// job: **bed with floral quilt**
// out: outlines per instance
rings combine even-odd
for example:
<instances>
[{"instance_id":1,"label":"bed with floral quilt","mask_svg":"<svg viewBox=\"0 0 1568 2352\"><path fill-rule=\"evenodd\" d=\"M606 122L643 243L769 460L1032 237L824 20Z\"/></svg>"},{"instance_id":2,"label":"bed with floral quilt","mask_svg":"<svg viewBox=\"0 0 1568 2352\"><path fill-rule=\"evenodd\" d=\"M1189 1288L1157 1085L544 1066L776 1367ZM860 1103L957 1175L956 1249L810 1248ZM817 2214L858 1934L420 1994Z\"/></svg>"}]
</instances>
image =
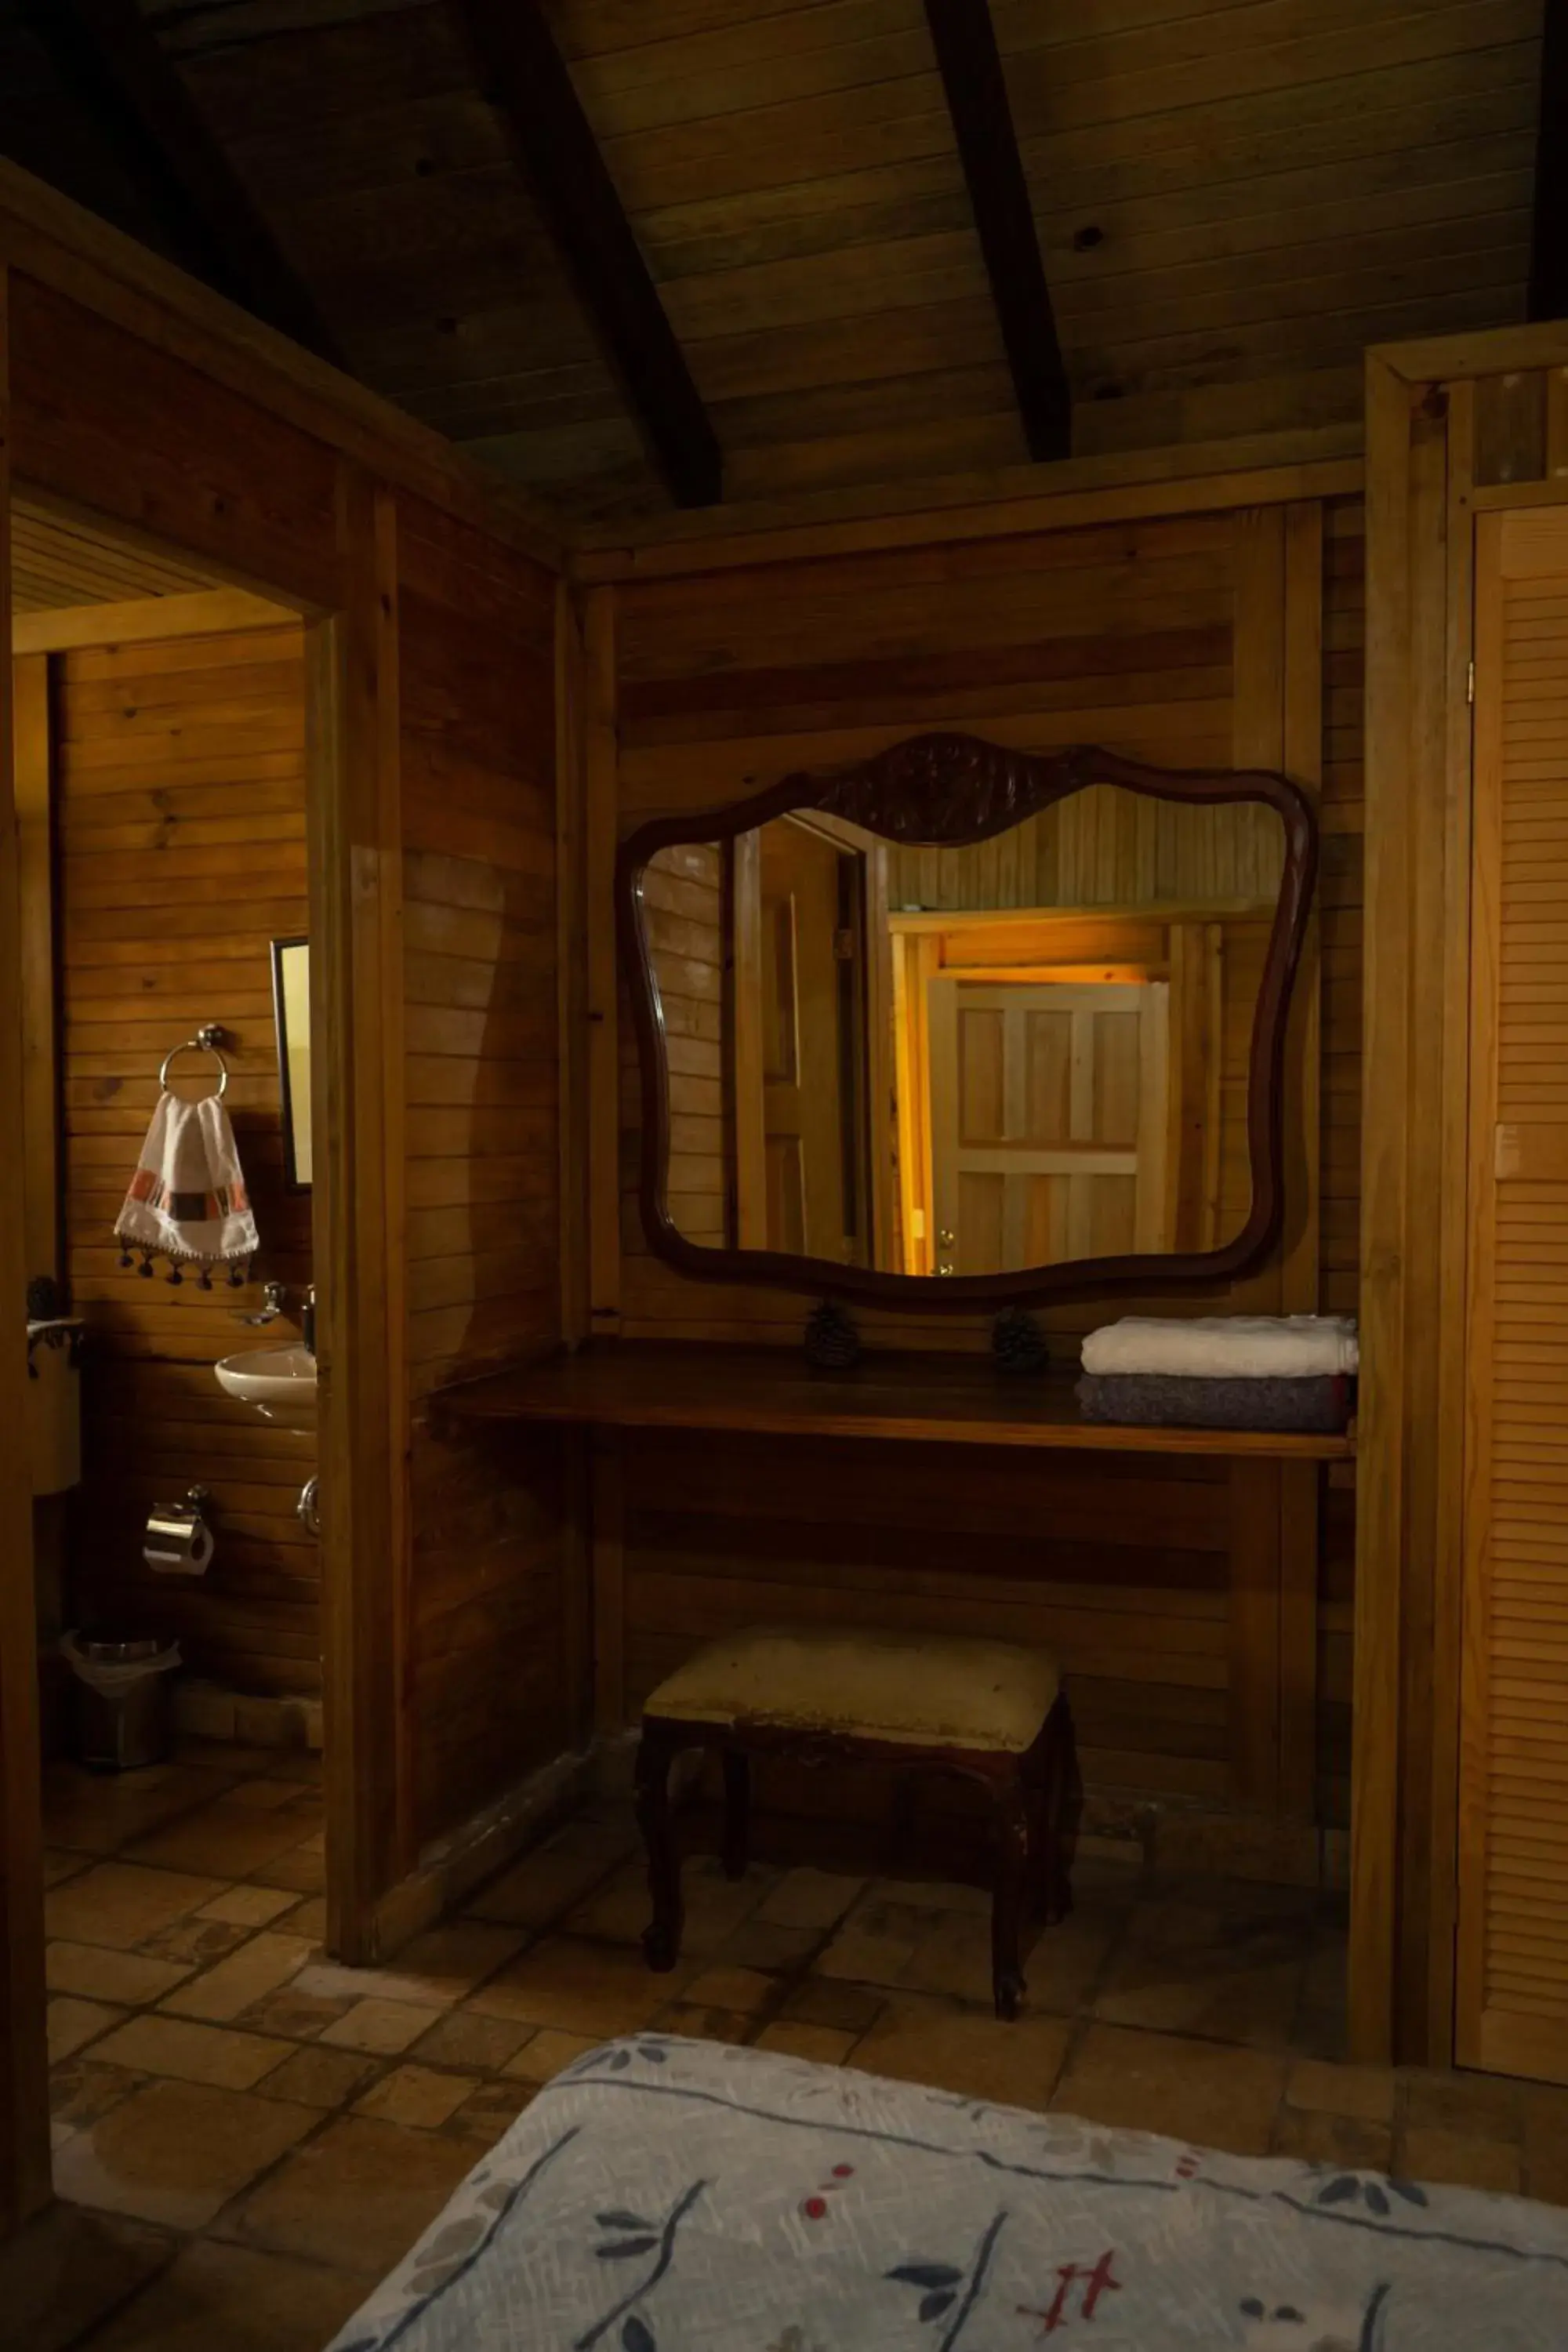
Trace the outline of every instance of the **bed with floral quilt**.
<instances>
[{"instance_id":1,"label":"bed with floral quilt","mask_svg":"<svg viewBox=\"0 0 1568 2352\"><path fill-rule=\"evenodd\" d=\"M1568 2212L1518 2200L1286 2161L1244 2159L1057 2115L1037 2115L761 2052L647 2034L596 2048L552 2082L468 2179L425 2237L336 2340L330 2352L1017 2352L1058 2338L1065 2352L1563 2352L1568 2346Z\"/></svg>"}]
</instances>

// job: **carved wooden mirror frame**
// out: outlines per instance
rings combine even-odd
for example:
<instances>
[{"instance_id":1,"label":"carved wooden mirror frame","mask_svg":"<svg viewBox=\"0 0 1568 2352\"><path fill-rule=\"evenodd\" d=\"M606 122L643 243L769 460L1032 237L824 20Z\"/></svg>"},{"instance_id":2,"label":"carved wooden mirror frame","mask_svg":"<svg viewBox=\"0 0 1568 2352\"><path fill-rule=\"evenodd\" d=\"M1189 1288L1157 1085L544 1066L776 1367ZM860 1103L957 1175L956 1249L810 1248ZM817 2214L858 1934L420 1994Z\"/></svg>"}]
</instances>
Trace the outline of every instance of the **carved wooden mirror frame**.
<instances>
[{"instance_id":1,"label":"carved wooden mirror frame","mask_svg":"<svg viewBox=\"0 0 1568 2352\"><path fill-rule=\"evenodd\" d=\"M1147 765L1089 745L1041 758L962 734L921 734L852 766L792 774L749 798L714 810L651 821L627 837L617 855L616 930L631 997L641 1077L642 1147L638 1192L643 1226L652 1250L678 1271L697 1280L752 1283L897 1308L958 1312L1226 1282L1253 1273L1278 1242L1283 1223L1283 1081L1291 988L1298 970L1316 874L1319 829L1310 799L1284 774L1268 771L1183 771ZM672 845L724 843L799 809L827 813L900 846L956 847L981 843L1091 785L1117 785L1141 794L1197 804L1256 802L1275 809L1285 826L1285 865L1254 1017L1248 1064L1247 1149L1252 1188L1249 1215L1234 1239L1214 1251L1102 1256L996 1275L942 1277L896 1273L765 1250L702 1246L689 1241L670 1221L666 1196L670 1142L668 1061L661 1001L642 916L642 877L652 857Z\"/></svg>"}]
</instances>

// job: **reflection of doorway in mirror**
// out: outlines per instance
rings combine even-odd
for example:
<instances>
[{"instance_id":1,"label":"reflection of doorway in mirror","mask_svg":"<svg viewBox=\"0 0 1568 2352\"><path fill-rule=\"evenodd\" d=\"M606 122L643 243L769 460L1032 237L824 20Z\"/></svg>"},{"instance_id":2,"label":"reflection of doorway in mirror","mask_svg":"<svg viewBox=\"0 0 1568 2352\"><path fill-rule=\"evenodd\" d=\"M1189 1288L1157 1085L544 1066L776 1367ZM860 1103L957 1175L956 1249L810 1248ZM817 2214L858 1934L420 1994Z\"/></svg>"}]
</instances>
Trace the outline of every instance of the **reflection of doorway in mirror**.
<instances>
[{"instance_id":1,"label":"reflection of doorway in mirror","mask_svg":"<svg viewBox=\"0 0 1568 2352\"><path fill-rule=\"evenodd\" d=\"M1243 1225L1252 1198L1247 1118L1251 1032L1273 909L1251 903L1128 908L899 910L889 916L899 1210L896 1249L881 1262L909 1275L982 1274L1108 1255L1214 1250Z\"/></svg>"},{"instance_id":2,"label":"reflection of doorway in mirror","mask_svg":"<svg viewBox=\"0 0 1568 2352\"><path fill-rule=\"evenodd\" d=\"M865 1106L866 1080L864 853L841 842L820 821L784 819L737 841L733 874L736 1160L741 1244L859 1265L869 1263Z\"/></svg>"},{"instance_id":3,"label":"reflection of doorway in mirror","mask_svg":"<svg viewBox=\"0 0 1568 2352\"><path fill-rule=\"evenodd\" d=\"M1092 983L1024 974L1000 983L938 974L929 982L927 1015L931 1139L931 1195L938 1275L983 1275L1085 1257L1162 1250L1169 1245L1166 1189L1168 985L1161 981Z\"/></svg>"}]
</instances>

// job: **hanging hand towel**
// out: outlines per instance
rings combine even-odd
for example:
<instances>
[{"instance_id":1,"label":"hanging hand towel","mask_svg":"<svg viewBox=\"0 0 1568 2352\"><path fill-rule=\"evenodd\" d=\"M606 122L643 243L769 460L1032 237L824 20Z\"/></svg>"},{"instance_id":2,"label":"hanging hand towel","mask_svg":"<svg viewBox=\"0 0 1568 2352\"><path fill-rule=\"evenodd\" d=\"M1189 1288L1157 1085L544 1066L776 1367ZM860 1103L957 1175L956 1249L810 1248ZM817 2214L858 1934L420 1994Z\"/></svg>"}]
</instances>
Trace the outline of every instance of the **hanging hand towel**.
<instances>
[{"instance_id":1,"label":"hanging hand towel","mask_svg":"<svg viewBox=\"0 0 1568 2352\"><path fill-rule=\"evenodd\" d=\"M183 1263L200 1265L200 1287L210 1288L213 1265L226 1265L230 1285L238 1287L247 1279L248 1261L258 1248L257 1230L229 1118L216 1095L191 1103L165 1090L158 1101L132 1183L114 1231L124 1246L121 1264L132 1264L132 1248L142 1251L141 1274L151 1276L154 1256L163 1254L171 1262L170 1283L181 1283Z\"/></svg>"}]
</instances>

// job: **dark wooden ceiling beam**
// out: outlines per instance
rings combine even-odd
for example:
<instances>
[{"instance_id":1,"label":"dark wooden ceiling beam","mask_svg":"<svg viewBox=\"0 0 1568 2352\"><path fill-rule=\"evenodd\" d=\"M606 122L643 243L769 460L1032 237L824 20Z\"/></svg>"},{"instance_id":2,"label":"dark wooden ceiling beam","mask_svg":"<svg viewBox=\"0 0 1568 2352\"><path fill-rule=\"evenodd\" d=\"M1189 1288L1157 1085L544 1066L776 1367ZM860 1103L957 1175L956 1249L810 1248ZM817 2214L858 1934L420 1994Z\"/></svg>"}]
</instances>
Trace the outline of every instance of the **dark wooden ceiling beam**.
<instances>
[{"instance_id":1,"label":"dark wooden ceiling beam","mask_svg":"<svg viewBox=\"0 0 1568 2352\"><path fill-rule=\"evenodd\" d=\"M537 0L450 0L477 61L486 94L501 118L517 160L605 348L674 500L683 508L712 505L723 496L721 450L566 67Z\"/></svg>"},{"instance_id":2,"label":"dark wooden ceiling beam","mask_svg":"<svg viewBox=\"0 0 1568 2352\"><path fill-rule=\"evenodd\" d=\"M1070 394L988 0L925 0L925 7L1028 446L1037 461L1066 457L1071 447Z\"/></svg>"},{"instance_id":3,"label":"dark wooden ceiling beam","mask_svg":"<svg viewBox=\"0 0 1568 2352\"><path fill-rule=\"evenodd\" d=\"M1568 0L1545 0L1527 315L1531 320L1568 318Z\"/></svg>"},{"instance_id":4,"label":"dark wooden ceiling beam","mask_svg":"<svg viewBox=\"0 0 1568 2352\"><path fill-rule=\"evenodd\" d=\"M338 362L339 354L313 299L289 267L244 186L209 131L178 72L134 0L22 0L25 18L70 95L85 108L163 231L172 255L213 288L321 356Z\"/></svg>"}]
</instances>

